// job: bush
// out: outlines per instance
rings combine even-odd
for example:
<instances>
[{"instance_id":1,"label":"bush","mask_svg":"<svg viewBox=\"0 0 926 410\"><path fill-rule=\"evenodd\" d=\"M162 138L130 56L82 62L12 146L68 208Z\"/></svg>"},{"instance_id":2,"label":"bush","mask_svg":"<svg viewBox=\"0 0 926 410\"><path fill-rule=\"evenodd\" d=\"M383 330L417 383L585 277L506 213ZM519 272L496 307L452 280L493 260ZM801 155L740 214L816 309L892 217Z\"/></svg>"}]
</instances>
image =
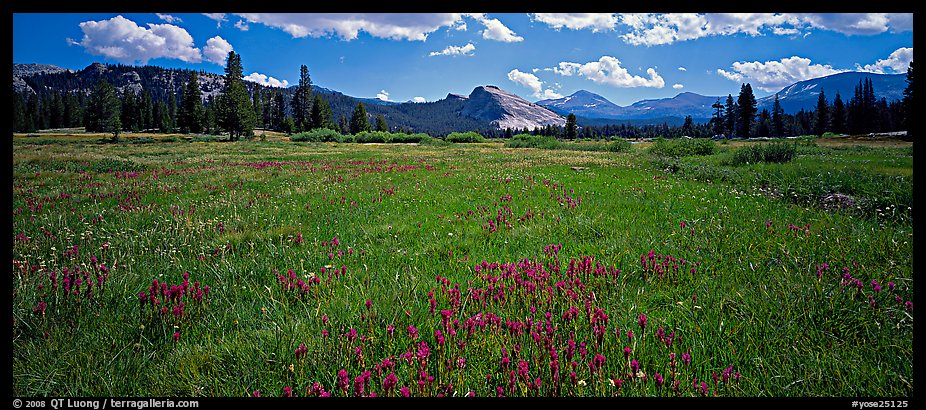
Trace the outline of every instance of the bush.
<instances>
[{"instance_id":1,"label":"bush","mask_svg":"<svg viewBox=\"0 0 926 410\"><path fill-rule=\"evenodd\" d=\"M713 141L708 139L689 139L685 138L681 139L669 140L662 138L657 138L655 142L650 149L650 152L657 155L673 157L679 157L692 156L696 155L701 156L710 155L714 153L715 145Z\"/></svg>"},{"instance_id":2,"label":"bush","mask_svg":"<svg viewBox=\"0 0 926 410\"><path fill-rule=\"evenodd\" d=\"M291 136L291 141L302 142L340 142L343 137L339 132L325 128L318 128L312 130L295 134Z\"/></svg>"},{"instance_id":3,"label":"bush","mask_svg":"<svg viewBox=\"0 0 926 410\"><path fill-rule=\"evenodd\" d=\"M381 131L365 131L354 134L355 139L357 143L384 143L388 141L386 140L391 140L390 133Z\"/></svg>"},{"instance_id":4,"label":"bush","mask_svg":"<svg viewBox=\"0 0 926 410\"><path fill-rule=\"evenodd\" d=\"M507 148L530 148L553 149L558 149L561 147L562 143L554 138L553 137L527 134L519 134L513 136L510 140L506 141L504 146Z\"/></svg>"},{"instance_id":5,"label":"bush","mask_svg":"<svg viewBox=\"0 0 926 410\"><path fill-rule=\"evenodd\" d=\"M432 138L428 135L423 133L408 134L402 133L392 133L386 141L386 142L391 143L419 143L426 138Z\"/></svg>"},{"instance_id":6,"label":"bush","mask_svg":"<svg viewBox=\"0 0 926 410\"><path fill-rule=\"evenodd\" d=\"M466 133L454 132L450 133L444 140L453 143L470 143L483 142L485 141L484 137L477 132L473 131L465 132Z\"/></svg>"},{"instance_id":7,"label":"bush","mask_svg":"<svg viewBox=\"0 0 926 410\"><path fill-rule=\"evenodd\" d=\"M607 145L607 151L612 152L630 152L633 148L631 143L624 139L617 139Z\"/></svg>"},{"instance_id":8,"label":"bush","mask_svg":"<svg viewBox=\"0 0 926 410\"><path fill-rule=\"evenodd\" d=\"M759 144L747 146L734 151L731 163L737 165L762 162L773 163L783 163L791 161L795 154L797 149L794 144L779 142L768 144Z\"/></svg>"}]
</instances>

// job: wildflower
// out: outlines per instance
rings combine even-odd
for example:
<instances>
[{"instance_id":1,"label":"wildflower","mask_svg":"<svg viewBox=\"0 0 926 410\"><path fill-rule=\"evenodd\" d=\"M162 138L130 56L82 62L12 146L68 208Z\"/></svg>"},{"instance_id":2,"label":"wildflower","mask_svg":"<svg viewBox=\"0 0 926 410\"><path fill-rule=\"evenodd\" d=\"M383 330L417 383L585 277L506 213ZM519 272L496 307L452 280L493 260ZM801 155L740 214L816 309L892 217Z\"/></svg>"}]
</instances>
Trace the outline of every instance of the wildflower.
<instances>
[{"instance_id":1,"label":"wildflower","mask_svg":"<svg viewBox=\"0 0 926 410\"><path fill-rule=\"evenodd\" d=\"M632 331L628 329L627 334L628 341L632 340L633 336L633 335Z\"/></svg>"},{"instance_id":2,"label":"wildflower","mask_svg":"<svg viewBox=\"0 0 926 410\"><path fill-rule=\"evenodd\" d=\"M393 335L395 328L393 324L389 324L386 329L387 333L390 337L393 336Z\"/></svg>"},{"instance_id":3,"label":"wildflower","mask_svg":"<svg viewBox=\"0 0 926 410\"><path fill-rule=\"evenodd\" d=\"M178 330L173 334L173 338L174 342L178 342L180 337L180 331Z\"/></svg>"},{"instance_id":4,"label":"wildflower","mask_svg":"<svg viewBox=\"0 0 926 410\"><path fill-rule=\"evenodd\" d=\"M407 332L409 337L413 340L417 340L418 338L418 329L413 326L409 325L407 328Z\"/></svg>"},{"instance_id":5,"label":"wildflower","mask_svg":"<svg viewBox=\"0 0 926 410\"><path fill-rule=\"evenodd\" d=\"M635 374L639 372L640 368L640 363L636 360L635 359L631 361L630 366L632 373Z\"/></svg>"},{"instance_id":6,"label":"wildflower","mask_svg":"<svg viewBox=\"0 0 926 410\"><path fill-rule=\"evenodd\" d=\"M872 280L871 284L875 293L879 293L881 291L881 287L877 280Z\"/></svg>"},{"instance_id":7,"label":"wildflower","mask_svg":"<svg viewBox=\"0 0 926 410\"><path fill-rule=\"evenodd\" d=\"M252 397L261 397L261 394L259 390L254 390L252 394Z\"/></svg>"},{"instance_id":8,"label":"wildflower","mask_svg":"<svg viewBox=\"0 0 926 410\"><path fill-rule=\"evenodd\" d=\"M629 358L630 354L632 353L632 349L629 347L625 347L623 350L625 358Z\"/></svg>"},{"instance_id":9,"label":"wildflower","mask_svg":"<svg viewBox=\"0 0 926 410\"><path fill-rule=\"evenodd\" d=\"M340 369L337 375L338 379L337 385L339 389L346 393L348 387L350 382L348 373L344 369Z\"/></svg>"},{"instance_id":10,"label":"wildflower","mask_svg":"<svg viewBox=\"0 0 926 410\"><path fill-rule=\"evenodd\" d=\"M655 384L657 388L662 387L663 383L664 385L664 380L661 374L657 373L654 376L654 378Z\"/></svg>"},{"instance_id":11,"label":"wildflower","mask_svg":"<svg viewBox=\"0 0 926 410\"><path fill-rule=\"evenodd\" d=\"M371 309L372 307L372 301L369 299L367 299L365 303L365 305L367 309Z\"/></svg>"},{"instance_id":12,"label":"wildflower","mask_svg":"<svg viewBox=\"0 0 926 410\"><path fill-rule=\"evenodd\" d=\"M682 354L682 361L685 365L689 365L691 361L691 356L689 352L687 352Z\"/></svg>"},{"instance_id":13,"label":"wildflower","mask_svg":"<svg viewBox=\"0 0 926 410\"><path fill-rule=\"evenodd\" d=\"M399 389L400 395L403 397L410 397L410 389L406 386Z\"/></svg>"},{"instance_id":14,"label":"wildflower","mask_svg":"<svg viewBox=\"0 0 926 410\"><path fill-rule=\"evenodd\" d=\"M913 303L912 301L908 301L905 304L906 311L913 312Z\"/></svg>"},{"instance_id":15,"label":"wildflower","mask_svg":"<svg viewBox=\"0 0 926 410\"><path fill-rule=\"evenodd\" d=\"M683 220L680 224L681 229L682 228L685 228L686 226L686 224Z\"/></svg>"},{"instance_id":16,"label":"wildflower","mask_svg":"<svg viewBox=\"0 0 926 410\"><path fill-rule=\"evenodd\" d=\"M706 382L702 382L700 387L700 391L702 396L707 396L708 392L709 392L707 383Z\"/></svg>"},{"instance_id":17,"label":"wildflower","mask_svg":"<svg viewBox=\"0 0 926 410\"><path fill-rule=\"evenodd\" d=\"M895 286L894 282L890 281L892 282L888 282L888 287L889 291L893 292L895 288Z\"/></svg>"}]
</instances>

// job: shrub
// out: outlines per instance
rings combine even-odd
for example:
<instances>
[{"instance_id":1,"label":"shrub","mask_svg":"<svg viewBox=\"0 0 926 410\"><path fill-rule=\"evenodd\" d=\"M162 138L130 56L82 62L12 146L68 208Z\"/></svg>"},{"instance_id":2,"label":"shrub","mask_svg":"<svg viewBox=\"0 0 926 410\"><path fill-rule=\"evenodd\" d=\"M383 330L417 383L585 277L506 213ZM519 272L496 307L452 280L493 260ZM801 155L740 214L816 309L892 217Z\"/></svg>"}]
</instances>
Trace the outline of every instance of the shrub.
<instances>
[{"instance_id":1,"label":"shrub","mask_svg":"<svg viewBox=\"0 0 926 410\"><path fill-rule=\"evenodd\" d=\"M485 142L485 138L475 131L465 132L466 133L454 132L450 133L445 139L446 141L454 143L468 143Z\"/></svg>"},{"instance_id":2,"label":"shrub","mask_svg":"<svg viewBox=\"0 0 926 410\"><path fill-rule=\"evenodd\" d=\"M430 136L426 134L422 133L409 134L401 133L392 133L386 141L388 143L419 143L426 138L430 138Z\"/></svg>"},{"instance_id":3,"label":"shrub","mask_svg":"<svg viewBox=\"0 0 926 410\"><path fill-rule=\"evenodd\" d=\"M561 147L562 143L554 138L553 137L527 134L519 134L513 136L511 139L505 142L505 148L530 148L553 149L557 149Z\"/></svg>"},{"instance_id":4,"label":"shrub","mask_svg":"<svg viewBox=\"0 0 926 410\"><path fill-rule=\"evenodd\" d=\"M325 128L318 128L312 130L295 134L291 136L291 141L302 142L340 142L343 137L339 132Z\"/></svg>"},{"instance_id":5,"label":"shrub","mask_svg":"<svg viewBox=\"0 0 926 410\"><path fill-rule=\"evenodd\" d=\"M630 142L624 139L617 139L607 145L607 150L610 152L630 152L633 148Z\"/></svg>"},{"instance_id":6,"label":"shrub","mask_svg":"<svg viewBox=\"0 0 926 410\"><path fill-rule=\"evenodd\" d=\"M734 165L763 162L772 163L783 163L791 161L796 152L796 145L788 143L777 142L769 144L759 144L747 146L734 151L731 163Z\"/></svg>"},{"instance_id":7,"label":"shrub","mask_svg":"<svg viewBox=\"0 0 926 410\"><path fill-rule=\"evenodd\" d=\"M357 143L384 143L391 139L390 133L381 131L364 131L356 134L354 136Z\"/></svg>"},{"instance_id":8,"label":"shrub","mask_svg":"<svg viewBox=\"0 0 926 410\"><path fill-rule=\"evenodd\" d=\"M650 152L657 155L673 157L681 157L698 155L699 156L710 155L714 153L715 145L713 141L708 139L689 139L685 138L681 139L669 140L662 138L657 138L650 150Z\"/></svg>"}]
</instances>

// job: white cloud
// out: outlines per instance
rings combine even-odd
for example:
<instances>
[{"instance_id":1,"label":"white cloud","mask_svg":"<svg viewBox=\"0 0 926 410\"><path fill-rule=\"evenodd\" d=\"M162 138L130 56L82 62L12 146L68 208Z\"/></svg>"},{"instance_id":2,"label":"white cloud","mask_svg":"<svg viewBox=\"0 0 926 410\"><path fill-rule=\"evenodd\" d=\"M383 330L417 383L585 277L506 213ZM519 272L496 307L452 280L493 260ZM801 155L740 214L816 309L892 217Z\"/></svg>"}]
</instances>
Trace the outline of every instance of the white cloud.
<instances>
[{"instance_id":1,"label":"white cloud","mask_svg":"<svg viewBox=\"0 0 926 410\"><path fill-rule=\"evenodd\" d=\"M225 65L229 52L233 51L232 45L219 36L216 36L207 40L207 44L203 49L203 53L208 61L212 62L219 65Z\"/></svg>"},{"instance_id":2,"label":"white cloud","mask_svg":"<svg viewBox=\"0 0 926 410\"><path fill-rule=\"evenodd\" d=\"M662 14L637 13L619 15L619 23L630 29L620 37L628 44L652 46L696 39L710 36L743 34L757 36L769 33L776 35L797 35L803 30L815 29L833 31L849 35L870 35L890 31L896 32L912 30L912 14L908 13L889 14L885 13L834 13L812 14L762 13L718 13L704 14L684 13Z\"/></svg>"},{"instance_id":3,"label":"white cloud","mask_svg":"<svg viewBox=\"0 0 926 410\"><path fill-rule=\"evenodd\" d=\"M518 35L502 23L497 19L484 18L479 21L485 25L486 29L482 31L482 36L486 39L504 42L520 42L524 40L524 38Z\"/></svg>"},{"instance_id":4,"label":"white cloud","mask_svg":"<svg viewBox=\"0 0 926 410\"><path fill-rule=\"evenodd\" d=\"M416 103L422 103L426 102L426 99L423 97L417 96L413 98L412 101Z\"/></svg>"},{"instance_id":5,"label":"white cloud","mask_svg":"<svg viewBox=\"0 0 926 410\"><path fill-rule=\"evenodd\" d=\"M564 27L573 30L590 29L594 32L613 30L618 22L618 18L615 14L609 13L533 13L532 19L546 24L553 28L558 30Z\"/></svg>"},{"instance_id":6,"label":"white cloud","mask_svg":"<svg viewBox=\"0 0 926 410\"><path fill-rule=\"evenodd\" d=\"M463 46L448 46L443 50L439 52L430 52L428 56L458 56L456 55L470 56L474 55L475 47L472 43L468 43Z\"/></svg>"},{"instance_id":7,"label":"white cloud","mask_svg":"<svg viewBox=\"0 0 926 410\"><path fill-rule=\"evenodd\" d=\"M680 65L677 69L680 71L687 71L687 69L685 67L681 66Z\"/></svg>"},{"instance_id":8,"label":"white cloud","mask_svg":"<svg viewBox=\"0 0 926 410\"><path fill-rule=\"evenodd\" d=\"M551 89L543 89L543 82L536 76L530 73L522 72L516 69L512 69L507 75L508 79L514 82L530 89L534 97L540 99L556 99L564 97L561 94L557 93Z\"/></svg>"},{"instance_id":9,"label":"white cloud","mask_svg":"<svg viewBox=\"0 0 926 410\"><path fill-rule=\"evenodd\" d=\"M172 15L159 13L155 13L158 18L168 23L174 23L176 22L179 23L184 21L180 18Z\"/></svg>"},{"instance_id":10,"label":"white cloud","mask_svg":"<svg viewBox=\"0 0 926 410\"><path fill-rule=\"evenodd\" d=\"M147 64L148 60L156 58L170 58L193 63L201 62L202 57L198 48L194 47L192 36L185 29L169 24L148 24L148 28L140 27L133 21L119 15L108 20L94 21L86 21L79 24L83 34L81 41L71 43L83 46L88 53L95 55L101 55L125 63L136 63Z\"/></svg>"},{"instance_id":11,"label":"white cloud","mask_svg":"<svg viewBox=\"0 0 926 410\"><path fill-rule=\"evenodd\" d=\"M681 84L675 83L677 84L673 84L672 87L674 89L681 89L685 87Z\"/></svg>"},{"instance_id":12,"label":"white cloud","mask_svg":"<svg viewBox=\"0 0 926 410\"><path fill-rule=\"evenodd\" d=\"M282 88L286 88L289 84L287 80L279 80L273 77L270 77L266 75L255 72L244 77L244 81L245 80L257 83L266 86Z\"/></svg>"},{"instance_id":13,"label":"white cloud","mask_svg":"<svg viewBox=\"0 0 926 410\"><path fill-rule=\"evenodd\" d=\"M235 23L234 27L242 31L248 31L249 27L245 20L239 20Z\"/></svg>"},{"instance_id":14,"label":"white cloud","mask_svg":"<svg viewBox=\"0 0 926 410\"><path fill-rule=\"evenodd\" d=\"M717 73L732 81L741 82L749 82L755 87L768 92L778 91L784 87L799 81L821 77L842 72L847 70L835 69L829 65L811 64L811 59L793 56L788 58L784 58L779 61L755 62L733 62L731 72L718 68Z\"/></svg>"},{"instance_id":15,"label":"white cloud","mask_svg":"<svg viewBox=\"0 0 926 410\"><path fill-rule=\"evenodd\" d=\"M389 94L387 91L383 90L381 90L378 94L377 92L376 98L382 101L389 101Z\"/></svg>"},{"instance_id":16,"label":"white cloud","mask_svg":"<svg viewBox=\"0 0 926 410\"><path fill-rule=\"evenodd\" d=\"M443 27L459 27L462 15L458 13L405 14L399 13L244 13L238 15L251 23L258 23L285 31L294 38L319 37L334 35L344 40L352 40L357 38L361 30L375 37L399 40L425 41L429 34Z\"/></svg>"},{"instance_id":17,"label":"white cloud","mask_svg":"<svg viewBox=\"0 0 926 410\"><path fill-rule=\"evenodd\" d=\"M649 78L632 75L621 64L620 60L611 56L602 56L598 61L594 61L583 64L571 62L561 62L553 70L558 74L565 76L580 75L594 82L619 87L640 87L663 88L665 84L664 79L658 74L654 68L648 68L646 72Z\"/></svg>"},{"instance_id":18,"label":"white cloud","mask_svg":"<svg viewBox=\"0 0 926 410\"><path fill-rule=\"evenodd\" d=\"M887 59L879 59L876 63L867 65L860 67L857 63L856 70L877 73L906 73L909 64L913 59L913 47L908 48L899 48L890 54Z\"/></svg>"},{"instance_id":19,"label":"white cloud","mask_svg":"<svg viewBox=\"0 0 926 410\"><path fill-rule=\"evenodd\" d=\"M202 13L202 15L213 20L217 21L217 28L220 27L223 22L227 21L226 13Z\"/></svg>"},{"instance_id":20,"label":"white cloud","mask_svg":"<svg viewBox=\"0 0 926 410\"><path fill-rule=\"evenodd\" d=\"M871 35L891 31L895 32L912 30L912 14L908 13L823 13L821 14L799 14L795 15L810 27L853 35Z\"/></svg>"}]
</instances>

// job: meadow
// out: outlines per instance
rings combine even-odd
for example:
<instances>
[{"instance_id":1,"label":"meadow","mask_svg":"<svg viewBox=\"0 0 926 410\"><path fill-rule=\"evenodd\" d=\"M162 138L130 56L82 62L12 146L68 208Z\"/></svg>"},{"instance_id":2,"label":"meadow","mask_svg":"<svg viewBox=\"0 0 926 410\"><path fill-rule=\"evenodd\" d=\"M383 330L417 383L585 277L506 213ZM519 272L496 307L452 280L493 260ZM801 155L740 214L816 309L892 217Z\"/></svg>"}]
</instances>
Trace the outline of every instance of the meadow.
<instances>
[{"instance_id":1,"label":"meadow","mask_svg":"<svg viewBox=\"0 0 926 410\"><path fill-rule=\"evenodd\" d=\"M912 144L803 139L789 148L794 157L782 163L735 159L753 142L713 143L691 152L659 141L611 150L604 143L572 144L560 149L506 148L502 142L432 145L293 142L282 136L234 143L205 138L126 136L120 144L98 144L99 135L43 134L13 137L12 375L14 396L736 396L902 397L914 394Z\"/></svg>"}]
</instances>

